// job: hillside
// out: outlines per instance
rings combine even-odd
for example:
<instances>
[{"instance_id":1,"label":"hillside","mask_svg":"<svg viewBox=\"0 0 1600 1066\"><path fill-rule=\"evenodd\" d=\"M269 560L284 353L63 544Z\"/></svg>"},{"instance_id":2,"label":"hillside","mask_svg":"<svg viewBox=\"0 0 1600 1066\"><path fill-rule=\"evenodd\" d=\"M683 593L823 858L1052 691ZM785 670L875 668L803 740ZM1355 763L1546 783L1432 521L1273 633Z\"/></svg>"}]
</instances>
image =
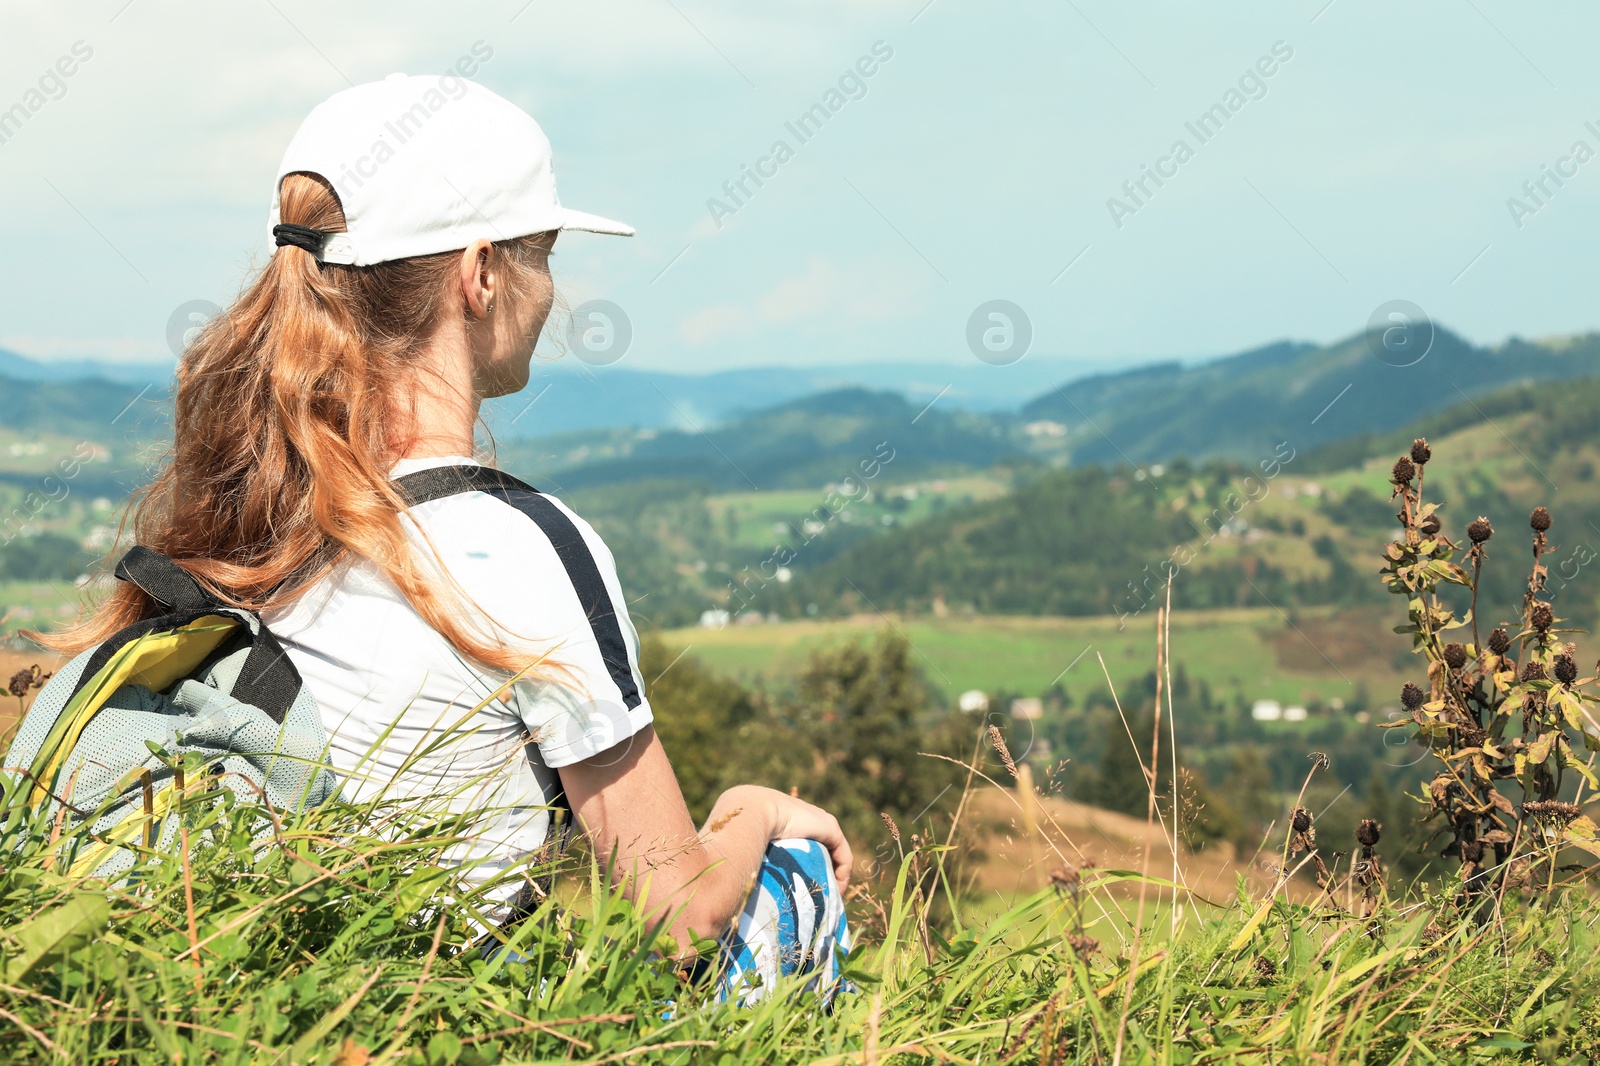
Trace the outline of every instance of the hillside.
<instances>
[{"instance_id":1,"label":"hillside","mask_svg":"<svg viewBox=\"0 0 1600 1066\"><path fill-rule=\"evenodd\" d=\"M1375 581L1366 580L1373 546L1391 527L1386 484L1388 463L1414 433L1429 434L1442 461L1431 489L1458 527L1480 513L1514 525L1535 505L1548 504L1557 515L1572 588L1563 595L1574 618L1593 620L1600 586L1580 571L1588 543L1600 543L1600 442L1592 414L1600 405L1600 381L1581 381L1559 388L1517 387L1422 418L1390 436L1364 439L1344 467L1304 462L1294 449L1267 453L1266 467L1177 461L1142 480L1096 466L1053 472L1028 480L1009 495L886 532L810 569L798 560L793 582L762 589L764 608L790 617L809 608L845 615L860 610L1026 614L1124 614L1142 611L1169 571L1180 573L1177 597L1185 608L1373 602L1383 597ZM1487 588L1511 596L1519 579L1515 564L1490 569Z\"/></svg>"},{"instance_id":2,"label":"hillside","mask_svg":"<svg viewBox=\"0 0 1600 1066\"><path fill-rule=\"evenodd\" d=\"M703 432L671 430L606 435L607 445L599 449L584 441L577 450L545 451L537 445L503 447L505 462L536 481L568 491L631 482L666 480L687 483L708 491L764 490L815 486L861 474L862 463L891 456L897 476L982 468L1024 456L1022 451L991 417L936 406L922 411L899 393L852 388L819 393L760 410Z\"/></svg>"},{"instance_id":3,"label":"hillside","mask_svg":"<svg viewBox=\"0 0 1600 1066\"><path fill-rule=\"evenodd\" d=\"M1279 442L1288 441L1298 450L1353 436L1410 425L1423 416L1520 382L1544 382L1600 376L1600 333L1544 344L1515 340L1494 348L1477 347L1440 328L1427 355L1412 366L1393 366L1376 357L1362 333L1325 348L1285 342L1193 366L1172 363L1070 382L1042 394L1021 409L1024 420L1053 420L1066 426L1073 463L1151 463L1181 455L1193 458L1222 457L1250 463L1270 454Z\"/></svg>"}]
</instances>

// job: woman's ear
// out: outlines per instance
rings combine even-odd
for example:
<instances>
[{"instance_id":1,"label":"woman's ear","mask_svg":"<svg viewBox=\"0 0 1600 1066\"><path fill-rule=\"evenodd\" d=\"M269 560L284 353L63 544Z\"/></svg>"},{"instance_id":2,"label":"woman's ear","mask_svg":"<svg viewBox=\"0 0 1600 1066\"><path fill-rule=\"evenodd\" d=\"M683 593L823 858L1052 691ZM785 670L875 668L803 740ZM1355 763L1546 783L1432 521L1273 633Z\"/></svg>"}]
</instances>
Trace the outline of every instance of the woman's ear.
<instances>
[{"instance_id":1,"label":"woman's ear","mask_svg":"<svg viewBox=\"0 0 1600 1066\"><path fill-rule=\"evenodd\" d=\"M479 238L461 252L458 274L463 298L469 314L478 319L485 319L493 312L498 293L498 279L493 268L493 250L490 241Z\"/></svg>"}]
</instances>

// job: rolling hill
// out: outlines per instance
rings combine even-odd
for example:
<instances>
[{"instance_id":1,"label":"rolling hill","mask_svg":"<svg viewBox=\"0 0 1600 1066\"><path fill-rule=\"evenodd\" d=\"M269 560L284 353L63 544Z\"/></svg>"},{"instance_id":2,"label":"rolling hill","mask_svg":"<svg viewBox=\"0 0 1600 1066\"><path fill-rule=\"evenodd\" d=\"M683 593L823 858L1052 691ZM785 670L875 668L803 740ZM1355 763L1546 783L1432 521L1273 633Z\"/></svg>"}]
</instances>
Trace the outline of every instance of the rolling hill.
<instances>
[{"instance_id":1,"label":"rolling hill","mask_svg":"<svg viewBox=\"0 0 1600 1066\"><path fill-rule=\"evenodd\" d=\"M1021 407L1023 419L1056 421L1066 426L1073 463L1148 464L1181 455L1193 458L1224 457L1250 463L1271 453L1278 442L1287 440L1300 451L1332 441L1411 424L1419 417L1520 382L1543 382L1600 376L1600 333L1541 343L1513 340L1494 348L1477 347L1440 328L1426 356L1410 366L1393 366L1375 356L1364 333L1323 348L1287 341L1194 366L1171 363L1090 377L1054 388Z\"/></svg>"}]
</instances>

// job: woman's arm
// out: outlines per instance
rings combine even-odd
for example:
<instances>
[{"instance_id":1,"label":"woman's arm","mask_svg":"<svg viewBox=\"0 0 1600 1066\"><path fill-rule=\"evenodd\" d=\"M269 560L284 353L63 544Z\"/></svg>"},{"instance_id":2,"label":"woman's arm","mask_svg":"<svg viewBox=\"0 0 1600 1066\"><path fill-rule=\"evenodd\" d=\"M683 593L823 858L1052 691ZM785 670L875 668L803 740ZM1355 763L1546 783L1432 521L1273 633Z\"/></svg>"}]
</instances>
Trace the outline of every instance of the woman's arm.
<instances>
[{"instance_id":1,"label":"woman's arm","mask_svg":"<svg viewBox=\"0 0 1600 1066\"><path fill-rule=\"evenodd\" d=\"M646 917L658 918L678 911L669 929L682 946L689 945L688 932L718 937L736 916L752 887L769 842L789 837L809 837L829 848L840 889L848 883L853 855L835 818L821 809L780 792L752 785L737 786L721 794L704 827L696 831L666 753L651 726L612 749L559 770L571 807L599 857L613 860L612 872Z\"/></svg>"}]
</instances>

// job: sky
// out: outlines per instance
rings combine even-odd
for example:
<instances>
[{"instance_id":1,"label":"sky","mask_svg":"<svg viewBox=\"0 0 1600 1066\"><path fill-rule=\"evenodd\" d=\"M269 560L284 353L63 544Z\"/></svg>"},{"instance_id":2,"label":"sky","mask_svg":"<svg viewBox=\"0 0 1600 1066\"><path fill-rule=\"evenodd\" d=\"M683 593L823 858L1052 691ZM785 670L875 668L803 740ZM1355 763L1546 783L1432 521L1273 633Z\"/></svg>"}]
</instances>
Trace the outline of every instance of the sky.
<instances>
[{"instance_id":1,"label":"sky","mask_svg":"<svg viewBox=\"0 0 1600 1066\"><path fill-rule=\"evenodd\" d=\"M1098 365L1223 355L1286 337L1327 343L1357 333L1386 302L1407 299L1438 323L1479 343L1583 331L1600 326L1590 270L1600 218L1600 70L1587 52L1600 34L1600 9L1573 1L1527 7L1504 0L1181 2L906 0L714 3L704 0L462 0L453 4L23 0L0 16L0 113L20 103L30 114L0 145L0 345L36 358L169 359L168 320L189 301L227 302L267 253L264 235L276 164L301 118L332 92L397 71L432 74L488 49L475 79L533 113L551 137L562 203L635 224L636 238L565 234L552 265L567 303L615 303L632 326L625 366L671 371L898 362L1001 365L1018 358ZM803 141L786 125L816 104L834 105L824 126ZM757 163L772 175L734 200L723 188ZM780 165L762 161L782 139L791 151Z\"/></svg>"}]
</instances>

